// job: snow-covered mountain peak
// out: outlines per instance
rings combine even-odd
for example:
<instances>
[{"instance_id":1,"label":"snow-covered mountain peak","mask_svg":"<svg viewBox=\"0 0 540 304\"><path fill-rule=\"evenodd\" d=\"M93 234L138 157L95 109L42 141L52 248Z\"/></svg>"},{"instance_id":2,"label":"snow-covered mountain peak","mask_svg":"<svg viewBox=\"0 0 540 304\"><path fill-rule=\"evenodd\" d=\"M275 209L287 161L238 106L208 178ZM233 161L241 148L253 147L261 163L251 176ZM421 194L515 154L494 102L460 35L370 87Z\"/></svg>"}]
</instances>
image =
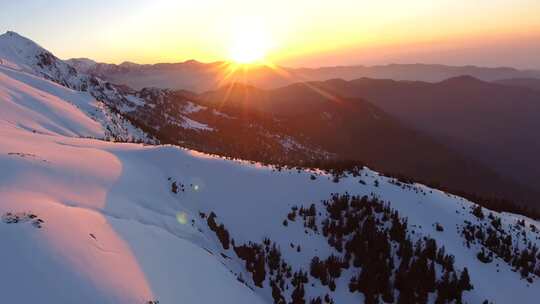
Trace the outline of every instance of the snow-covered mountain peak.
<instances>
[{"instance_id":1,"label":"snow-covered mountain peak","mask_svg":"<svg viewBox=\"0 0 540 304\"><path fill-rule=\"evenodd\" d=\"M21 44L32 45L35 47L43 49L43 48L33 41L21 35L16 32L7 30L4 34L0 35L0 41L10 40L13 41L19 41Z\"/></svg>"},{"instance_id":2,"label":"snow-covered mountain peak","mask_svg":"<svg viewBox=\"0 0 540 304\"><path fill-rule=\"evenodd\" d=\"M93 61L89 59L79 59L72 61L65 61L58 58L54 54L38 45L37 43L14 32L8 32L0 36L0 66L6 67L10 69L40 77L56 83L73 90L82 92L86 92L94 98L102 102L114 112L119 112L123 113L132 111L138 106L143 106L143 101L133 95L134 91L126 87L114 85L102 80L95 76L80 72L73 66L70 63L86 65L91 65Z\"/></svg>"},{"instance_id":3,"label":"snow-covered mountain peak","mask_svg":"<svg viewBox=\"0 0 540 304\"><path fill-rule=\"evenodd\" d=\"M4 42L6 41L10 41L13 45L17 45L21 46L25 48L32 47L38 49L44 50L43 48L36 43L30 39L23 36L13 31L6 31L4 34L0 35L0 41Z\"/></svg>"},{"instance_id":4,"label":"snow-covered mountain peak","mask_svg":"<svg viewBox=\"0 0 540 304\"><path fill-rule=\"evenodd\" d=\"M15 32L8 31L4 34L0 35L0 64L5 65L9 65L13 68L17 68L29 72L33 71L33 66L38 63L40 55L50 53L33 41Z\"/></svg>"},{"instance_id":5,"label":"snow-covered mountain peak","mask_svg":"<svg viewBox=\"0 0 540 304\"><path fill-rule=\"evenodd\" d=\"M83 78L75 69L35 42L21 35L14 32L9 31L0 36L0 64L8 67L14 69L42 77L68 87L78 90L83 90L85 86Z\"/></svg>"},{"instance_id":6,"label":"snow-covered mountain peak","mask_svg":"<svg viewBox=\"0 0 540 304\"><path fill-rule=\"evenodd\" d=\"M0 89L5 88L5 94L0 93L0 105L5 113L0 119L4 119L11 124L27 129L47 133L105 138L114 138L120 140L141 140L146 141L147 136L118 113L118 111L133 109L140 100L121 89L96 77L79 72L73 67L33 41L14 32L9 31L0 36ZM94 126L90 128L86 124L90 123L80 117L85 115L99 123L101 127ZM83 111L84 115L79 110L75 110L73 115L66 113L59 113L67 109L72 110L71 104ZM53 117L43 117L43 108L57 113ZM66 121L63 116L70 117ZM16 103L20 107L13 107Z\"/></svg>"}]
</instances>

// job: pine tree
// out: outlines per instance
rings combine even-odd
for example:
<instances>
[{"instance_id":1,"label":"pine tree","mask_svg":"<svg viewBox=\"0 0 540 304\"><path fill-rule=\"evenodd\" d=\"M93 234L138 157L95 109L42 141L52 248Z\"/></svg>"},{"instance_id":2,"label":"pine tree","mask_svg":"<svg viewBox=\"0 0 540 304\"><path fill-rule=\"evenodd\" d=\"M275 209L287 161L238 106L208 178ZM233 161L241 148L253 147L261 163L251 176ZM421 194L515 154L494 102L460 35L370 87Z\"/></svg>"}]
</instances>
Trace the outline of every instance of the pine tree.
<instances>
[{"instance_id":1,"label":"pine tree","mask_svg":"<svg viewBox=\"0 0 540 304\"><path fill-rule=\"evenodd\" d=\"M483 215L482 207L480 205L476 205L473 207L472 214L475 216L479 219L484 219L484 213Z\"/></svg>"},{"instance_id":2,"label":"pine tree","mask_svg":"<svg viewBox=\"0 0 540 304\"><path fill-rule=\"evenodd\" d=\"M274 304L286 304L285 298L284 298L280 289L273 280L270 284L271 285L272 291L272 295L274 302Z\"/></svg>"},{"instance_id":3,"label":"pine tree","mask_svg":"<svg viewBox=\"0 0 540 304\"><path fill-rule=\"evenodd\" d=\"M467 267L465 267L463 271L462 271L459 279L459 283L458 285L461 290L472 290L473 288L473 287L470 282L470 278L469 276Z\"/></svg>"},{"instance_id":4,"label":"pine tree","mask_svg":"<svg viewBox=\"0 0 540 304\"><path fill-rule=\"evenodd\" d=\"M436 276L435 265L434 261L431 261L430 265L427 272L426 285L426 290L429 292L434 292L436 287Z\"/></svg>"},{"instance_id":5,"label":"pine tree","mask_svg":"<svg viewBox=\"0 0 540 304\"><path fill-rule=\"evenodd\" d=\"M291 297L292 300L292 304L305 304L305 298L304 300L305 292L303 284L298 284L293 291Z\"/></svg>"}]
</instances>

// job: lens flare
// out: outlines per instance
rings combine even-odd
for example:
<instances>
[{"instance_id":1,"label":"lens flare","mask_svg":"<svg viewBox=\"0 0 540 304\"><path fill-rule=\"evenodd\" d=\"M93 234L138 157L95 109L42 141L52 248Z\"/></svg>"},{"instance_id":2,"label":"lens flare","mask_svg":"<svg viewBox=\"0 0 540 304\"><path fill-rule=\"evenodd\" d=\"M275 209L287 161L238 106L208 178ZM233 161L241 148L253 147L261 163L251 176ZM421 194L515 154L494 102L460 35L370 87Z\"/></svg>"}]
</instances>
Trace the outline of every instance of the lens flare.
<instances>
[{"instance_id":1,"label":"lens flare","mask_svg":"<svg viewBox=\"0 0 540 304\"><path fill-rule=\"evenodd\" d=\"M187 224L188 220L188 217L186 213L184 212L178 212L176 216L178 222L183 225Z\"/></svg>"},{"instance_id":2,"label":"lens flare","mask_svg":"<svg viewBox=\"0 0 540 304\"><path fill-rule=\"evenodd\" d=\"M194 177L190 179L190 183L189 185L191 189L195 192L199 192L204 190L205 189L205 185L204 180L198 177Z\"/></svg>"}]
</instances>

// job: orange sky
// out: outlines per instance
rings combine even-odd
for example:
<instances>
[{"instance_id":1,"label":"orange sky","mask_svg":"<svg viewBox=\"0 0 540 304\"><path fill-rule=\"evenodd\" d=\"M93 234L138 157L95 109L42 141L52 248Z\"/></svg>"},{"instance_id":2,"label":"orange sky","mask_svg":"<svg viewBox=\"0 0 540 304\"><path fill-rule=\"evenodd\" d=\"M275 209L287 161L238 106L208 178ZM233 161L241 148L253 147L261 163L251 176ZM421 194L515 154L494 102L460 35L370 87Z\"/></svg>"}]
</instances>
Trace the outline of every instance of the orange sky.
<instances>
[{"instance_id":1,"label":"orange sky","mask_svg":"<svg viewBox=\"0 0 540 304\"><path fill-rule=\"evenodd\" d=\"M0 30L14 30L35 40L61 57L88 57L101 61L118 63L126 60L143 63L172 62L194 59L202 61L229 60L239 37L245 37L242 47L254 39L264 46L267 59L279 64L316 66L347 64L373 64L395 62L432 62L456 64L511 65L522 67L540 67L540 60L537 55L540 51L540 0L476 0L472 1L430 0L383 0L375 1L353 0L316 1L298 0L247 1L235 0L224 1L210 0L186 1L161 0L69 1L22 0L5 4L0 14Z\"/></svg>"}]
</instances>

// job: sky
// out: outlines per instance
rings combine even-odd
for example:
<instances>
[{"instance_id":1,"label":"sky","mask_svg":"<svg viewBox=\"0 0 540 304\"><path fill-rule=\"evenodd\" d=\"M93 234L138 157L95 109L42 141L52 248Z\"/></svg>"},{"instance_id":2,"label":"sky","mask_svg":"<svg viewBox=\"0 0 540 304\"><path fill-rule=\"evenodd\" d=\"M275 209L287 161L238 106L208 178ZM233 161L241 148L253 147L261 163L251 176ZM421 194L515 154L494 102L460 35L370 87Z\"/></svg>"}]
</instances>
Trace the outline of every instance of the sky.
<instances>
[{"instance_id":1,"label":"sky","mask_svg":"<svg viewBox=\"0 0 540 304\"><path fill-rule=\"evenodd\" d=\"M225 1L207 0L188 1L178 0L98 0L88 1L66 0L0 0L0 31L13 30L37 42L61 58L86 57L103 62L119 63L125 61L142 63L177 62L192 59L207 62L231 59L233 50L255 44L264 49L266 61L289 66L320 66L362 64L368 65L394 63L436 63L457 65L510 66L521 68L540 68L540 0L382 0L373 1L355 0L293 0L250 1L232 0Z\"/></svg>"}]
</instances>

